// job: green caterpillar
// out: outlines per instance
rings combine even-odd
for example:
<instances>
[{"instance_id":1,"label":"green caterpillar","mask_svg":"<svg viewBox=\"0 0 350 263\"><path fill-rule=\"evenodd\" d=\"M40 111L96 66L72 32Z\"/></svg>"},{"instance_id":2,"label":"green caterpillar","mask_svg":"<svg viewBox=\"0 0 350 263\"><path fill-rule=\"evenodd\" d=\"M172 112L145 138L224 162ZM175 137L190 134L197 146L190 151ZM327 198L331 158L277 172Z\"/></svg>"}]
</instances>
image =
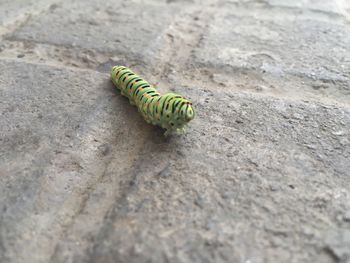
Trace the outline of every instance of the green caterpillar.
<instances>
[{"instance_id":1,"label":"green caterpillar","mask_svg":"<svg viewBox=\"0 0 350 263\"><path fill-rule=\"evenodd\" d=\"M183 133L186 124L194 118L194 112L191 102L180 95L172 93L168 93L161 95L154 87L127 68L123 66L114 66L111 70L111 80L121 92L121 94L127 97L132 105L136 105L139 111L147 123L160 126L166 130L165 134L166 136L170 133L175 131L177 133Z\"/></svg>"}]
</instances>

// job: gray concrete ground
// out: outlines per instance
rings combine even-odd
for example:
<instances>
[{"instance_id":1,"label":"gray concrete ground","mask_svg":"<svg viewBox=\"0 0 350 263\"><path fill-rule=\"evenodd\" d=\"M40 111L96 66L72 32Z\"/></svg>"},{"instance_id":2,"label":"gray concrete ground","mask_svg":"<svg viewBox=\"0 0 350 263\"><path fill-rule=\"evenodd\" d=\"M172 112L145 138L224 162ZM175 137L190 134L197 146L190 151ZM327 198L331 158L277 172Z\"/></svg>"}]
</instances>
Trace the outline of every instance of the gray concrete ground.
<instances>
[{"instance_id":1,"label":"gray concrete ground","mask_svg":"<svg viewBox=\"0 0 350 263\"><path fill-rule=\"evenodd\" d=\"M0 262L42 263L47 262L231 262L253 263L274 262L350 262L350 0L207 0L203 1L153 0L116 1L0 0ZM147 124L125 98L121 97L110 82L108 73L110 66L117 64L129 66L164 92L172 90L192 98L197 115L184 135L164 138L162 129Z\"/></svg>"}]
</instances>

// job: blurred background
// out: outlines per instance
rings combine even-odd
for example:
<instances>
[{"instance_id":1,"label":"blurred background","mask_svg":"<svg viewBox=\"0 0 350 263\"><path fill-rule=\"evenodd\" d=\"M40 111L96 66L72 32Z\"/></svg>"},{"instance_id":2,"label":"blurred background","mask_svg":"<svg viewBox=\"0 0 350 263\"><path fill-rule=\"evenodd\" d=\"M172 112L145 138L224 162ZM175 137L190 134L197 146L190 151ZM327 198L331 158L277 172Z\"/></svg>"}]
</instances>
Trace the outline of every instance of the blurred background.
<instances>
[{"instance_id":1,"label":"blurred background","mask_svg":"<svg viewBox=\"0 0 350 263\"><path fill-rule=\"evenodd\" d=\"M274 262L350 262L350 1L346 0L131 0L73 0L0 0L0 262L234 262L251 263ZM175 91L193 100L196 116L184 135L165 138L161 129L147 124L129 102L118 93L109 80L109 69L115 65L128 66L163 92Z\"/></svg>"}]
</instances>

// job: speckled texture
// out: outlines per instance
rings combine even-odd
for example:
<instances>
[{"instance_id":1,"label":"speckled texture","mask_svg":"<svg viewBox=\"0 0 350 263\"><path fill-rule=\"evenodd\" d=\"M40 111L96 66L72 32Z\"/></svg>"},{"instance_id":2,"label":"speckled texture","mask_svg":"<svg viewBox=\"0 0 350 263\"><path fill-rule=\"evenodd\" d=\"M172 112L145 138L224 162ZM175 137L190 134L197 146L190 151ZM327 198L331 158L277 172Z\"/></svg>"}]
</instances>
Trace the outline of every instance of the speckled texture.
<instances>
[{"instance_id":1,"label":"speckled texture","mask_svg":"<svg viewBox=\"0 0 350 263\"><path fill-rule=\"evenodd\" d=\"M0 35L0 259L1 263L176 262L215 262L236 263L295 262L350 263L350 80L349 5L345 0L249 1L240 0L172 1L87 1L38 1L34 10L31 2L16 1L1 3ZM109 79L110 65L122 64L132 68L163 92L176 92L191 98L197 114L184 135L165 138L161 129L146 123L127 99L119 94Z\"/></svg>"}]
</instances>

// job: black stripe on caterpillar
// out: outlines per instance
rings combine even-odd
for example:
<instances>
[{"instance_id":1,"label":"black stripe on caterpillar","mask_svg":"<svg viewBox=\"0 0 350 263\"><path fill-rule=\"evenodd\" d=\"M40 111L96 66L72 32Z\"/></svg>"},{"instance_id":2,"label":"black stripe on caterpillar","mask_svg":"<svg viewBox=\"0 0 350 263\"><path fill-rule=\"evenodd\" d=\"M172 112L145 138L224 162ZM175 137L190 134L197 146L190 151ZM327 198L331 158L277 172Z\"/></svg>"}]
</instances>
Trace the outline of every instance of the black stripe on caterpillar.
<instances>
[{"instance_id":1,"label":"black stripe on caterpillar","mask_svg":"<svg viewBox=\"0 0 350 263\"><path fill-rule=\"evenodd\" d=\"M111 70L111 80L121 92L121 94L127 97L132 105L135 105L146 121L151 124L160 126L166 130L165 135L167 135L172 132L183 133L186 125L194 118L195 114L190 101L182 96L174 93L167 93L162 95L151 85L126 67L122 66L114 66Z\"/></svg>"}]
</instances>

